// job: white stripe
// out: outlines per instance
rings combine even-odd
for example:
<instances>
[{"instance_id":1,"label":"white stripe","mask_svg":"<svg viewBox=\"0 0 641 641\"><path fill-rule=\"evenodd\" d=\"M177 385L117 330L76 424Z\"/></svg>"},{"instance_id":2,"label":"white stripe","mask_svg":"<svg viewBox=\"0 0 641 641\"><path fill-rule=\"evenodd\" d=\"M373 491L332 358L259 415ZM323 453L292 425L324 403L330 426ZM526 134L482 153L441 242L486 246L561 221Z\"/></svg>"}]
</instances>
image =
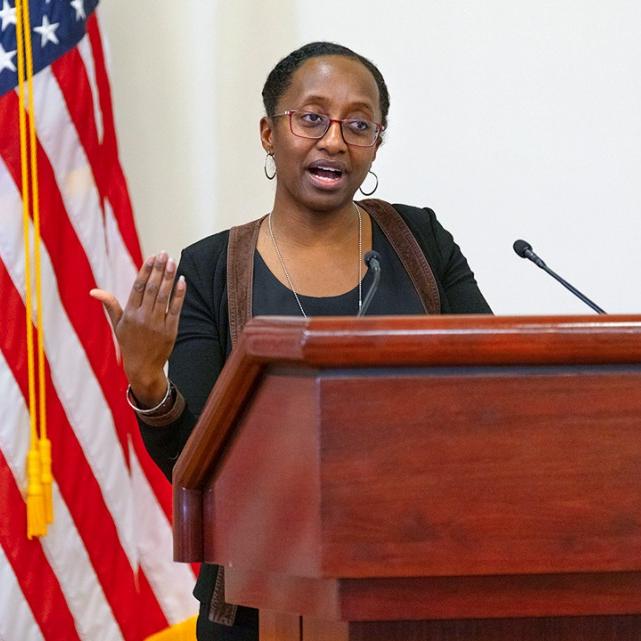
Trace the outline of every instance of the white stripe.
<instances>
[{"instance_id":1,"label":"white stripe","mask_svg":"<svg viewBox=\"0 0 641 641\"><path fill-rule=\"evenodd\" d=\"M135 494L137 529L139 537L140 563L165 615L172 625L197 614L197 602L191 594L193 589L195 577L189 565L172 562L173 545L172 532L166 517L153 494L135 453L131 447L131 458L132 476Z\"/></svg>"},{"instance_id":2,"label":"white stripe","mask_svg":"<svg viewBox=\"0 0 641 641\"><path fill-rule=\"evenodd\" d=\"M86 71L91 89L94 108L95 122L99 143L102 143L104 136L103 114L100 107L99 96L95 73L95 68L93 56L90 44L89 38L86 34L78 45L78 50L85 66Z\"/></svg>"},{"instance_id":3,"label":"white stripe","mask_svg":"<svg viewBox=\"0 0 641 641\"><path fill-rule=\"evenodd\" d=\"M31 609L23 593L11 566L1 546L0 547L0 590L2 594L0 601L0 641L44 641L43 635L34 617Z\"/></svg>"},{"instance_id":4,"label":"white stripe","mask_svg":"<svg viewBox=\"0 0 641 641\"><path fill-rule=\"evenodd\" d=\"M100 26L102 9L98 6L94 13L98 27L97 29L102 46L105 69L108 76L111 77L112 60L111 55L111 50L109 41L107 38L103 38L102 33Z\"/></svg>"},{"instance_id":5,"label":"white stripe","mask_svg":"<svg viewBox=\"0 0 641 641\"><path fill-rule=\"evenodd\" d=\"M123 308L129 296L130 291L138 271L123 240L116 220L111 205L108 200L105 203L105 223L107 239L108 253L108 259L110 264L112 276L112 292L120 303Z\"/></svg>"},{"instance_id":6,"label":"white stripe","mask_svg":"<svg viewBox=\"0 0 641 641\"><path fill-rule=\"evenodd\" d=\"M79 636L87 641L102 639L106 641L122 641L122 637L99 581L71 515L55 481L53 485L54 511L55 518L48 531L47 536L39 540L45 555L59 583L70 611L74 619ZM25 488L25 458L29 443L29 418L23 396L1 351L0 354L0 393L5 410L0 425L0 447L19 487ZM0 602L0 609L6 593L3 582L0 578L3 596ZM32 638L25 635L24 639Z\"/></svg>"},{"instance_id":7,"label":"white stripe","mask_svg":"<svg viewBox=\"0 0 641 641\"><path fill-rule=\"evenodd\" d=\"M60 301L56 279L46 247L41 245L44 322L46 351L54 387L83 450L88 463L101 488L107 506L114 520L120 541L133 567L137 567L137 555L135 541L133 502L131 482L123 451L116 432L111 413L82 347ZM24 301L24 260L20 198L13 182L4 164L0 161L0 194L3 194L1 216L0 257ZM87 296L86 305L98 304ZM8 195L14 193L13 203Z\"/></svg>"},{"instance_id":8,"label":"white stripe","mask_svg":"<svg viewBox=\"0 0 641 641\"><path fill-rule=\"evenodd\" d=\"M64 98L56 79L50 68L46 68L34 77L34 92L38 138L49 159L58 185L69 220L85 250L95 281L99 286L109 290L111 286L111 276L107 258L102 209L98 192L90 165L65 104Z\"/></svg>"}]
</instances>

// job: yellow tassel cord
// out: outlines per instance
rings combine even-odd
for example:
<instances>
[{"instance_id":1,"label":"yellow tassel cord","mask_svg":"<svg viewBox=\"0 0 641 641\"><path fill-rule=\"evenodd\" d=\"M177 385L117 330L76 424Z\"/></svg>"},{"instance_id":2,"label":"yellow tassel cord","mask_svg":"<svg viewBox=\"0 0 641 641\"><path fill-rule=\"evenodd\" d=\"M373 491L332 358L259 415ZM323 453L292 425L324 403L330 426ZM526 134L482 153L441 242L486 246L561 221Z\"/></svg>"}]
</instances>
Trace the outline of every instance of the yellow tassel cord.
<instances>
[{"instance_id":1,"label":"yellow tassel cord","mask_svg":"<svg viewBox=\"0 0 641 641\"><path fill-rule=\"evenodd\" d=\"M146 638L145 641L196 641L196 617L194 617L165 629Z\"/></svg>"},{"instance_id":2,"label":"yellow tassel cord","mask_svg":"<svg viewBox=\"0 0 641 641\"><path fill-rule=\"evenodd\" d=\"M28 0L16 0L16 22L18 73L19 119L25 263L25 319L27 334L29 404L30 420L30 444L27 460L27 530L28 538L44 536L47 530L47 524L53 522L51 456L51 444L47 436L44 344L41 265L40 242L41 244L34 91L33 84L33 60L29 8ZM36 403L35 359L33 339L31 306L33 297L32 288L29 214L31 203L33 212L35 275L36 279L36 306L38 347L38 403ZM25 82L28 89L28 128L25 106ZM40 422L40 439L38 435L36 416ZM27 130L30 136L27 142ZM29 190L31 184L31 201Z\"/></svg>"}]
</instances>

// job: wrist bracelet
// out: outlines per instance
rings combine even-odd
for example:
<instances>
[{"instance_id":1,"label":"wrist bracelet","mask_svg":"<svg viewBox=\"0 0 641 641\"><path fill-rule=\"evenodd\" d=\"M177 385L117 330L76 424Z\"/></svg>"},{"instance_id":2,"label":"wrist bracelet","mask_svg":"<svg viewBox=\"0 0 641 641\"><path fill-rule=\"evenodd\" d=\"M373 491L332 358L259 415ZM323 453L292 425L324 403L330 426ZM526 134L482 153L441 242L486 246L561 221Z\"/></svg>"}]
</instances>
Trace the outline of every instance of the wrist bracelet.
<instances>
[{"instance_id":1,"label":"wrist bracelet","mask_svg":"<svg viewBox=\"0 0 641 641\"><path fill-rule=\"evenodd\" d=\"M159 410L163 409L168 400L172 397L172 393L175 388L172 382L168 379L167 389L163 398L156 406L146 409L141 408L137 405L138 401L133 393L130 385L128 385L126 392L126 399L128 404L137 414L144 415L157 414Z\"/></svg>"}]
</instances>

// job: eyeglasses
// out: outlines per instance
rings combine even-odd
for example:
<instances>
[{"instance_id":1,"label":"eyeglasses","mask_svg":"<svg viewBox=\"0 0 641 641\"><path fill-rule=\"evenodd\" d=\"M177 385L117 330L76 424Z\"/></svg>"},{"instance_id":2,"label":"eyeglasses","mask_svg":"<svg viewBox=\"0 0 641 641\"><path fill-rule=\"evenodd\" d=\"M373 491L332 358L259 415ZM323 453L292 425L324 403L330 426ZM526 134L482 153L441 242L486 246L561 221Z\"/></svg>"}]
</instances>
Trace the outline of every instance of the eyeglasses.
<instances>
[{"instance_id":1,"label":"eyeglasses","mask_svg":"<svg viewBox=\"0 0 641 641\"><path fill-rule=\"evenodd\" d=\"M294 110L288 110L282 113L274 114L272 118L288 116L289 120L291 133L296 136L309 139L320 139L324 137L332 123L336 122L340 124L342 135L345 142L350 145L362 147L370 147L375 145L383 128L381 124L371 121L357 118L343 119L332 119L326 115L313 112Z\"/></svg>"}]
</instances>

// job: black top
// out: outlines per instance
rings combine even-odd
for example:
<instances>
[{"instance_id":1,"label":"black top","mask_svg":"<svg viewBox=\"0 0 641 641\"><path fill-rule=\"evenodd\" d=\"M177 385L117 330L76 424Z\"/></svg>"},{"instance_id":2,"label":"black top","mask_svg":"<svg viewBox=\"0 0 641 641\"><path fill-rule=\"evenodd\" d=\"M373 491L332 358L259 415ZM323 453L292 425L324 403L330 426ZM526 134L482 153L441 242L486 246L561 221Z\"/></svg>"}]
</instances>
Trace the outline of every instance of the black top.
<instances>
[{"instance_id":1,"label":"black top","mask_svg":"<svg viewBox=\"0 0 641 641\"><path fill-rule=\"evenodd\" d=\"M381 256L381 275L379 286L368 311L368 315L415 315L425 313L418 295L407 273L398 257L377 224L372 219L372 246ZM301 311L291 290L279 281L269 269L258 252L255 252L254 265L254 282L252 306L254 315L284 315L301 316ZM359 288L357 286L350 291L338 296L318 297L298 295L307 316L342 316L357 315ZM372 284L373 276L363 263L364 276L361 285L363 299ZM358 268L355 261L354 269Z\"/></svg>"}]
</instances>

